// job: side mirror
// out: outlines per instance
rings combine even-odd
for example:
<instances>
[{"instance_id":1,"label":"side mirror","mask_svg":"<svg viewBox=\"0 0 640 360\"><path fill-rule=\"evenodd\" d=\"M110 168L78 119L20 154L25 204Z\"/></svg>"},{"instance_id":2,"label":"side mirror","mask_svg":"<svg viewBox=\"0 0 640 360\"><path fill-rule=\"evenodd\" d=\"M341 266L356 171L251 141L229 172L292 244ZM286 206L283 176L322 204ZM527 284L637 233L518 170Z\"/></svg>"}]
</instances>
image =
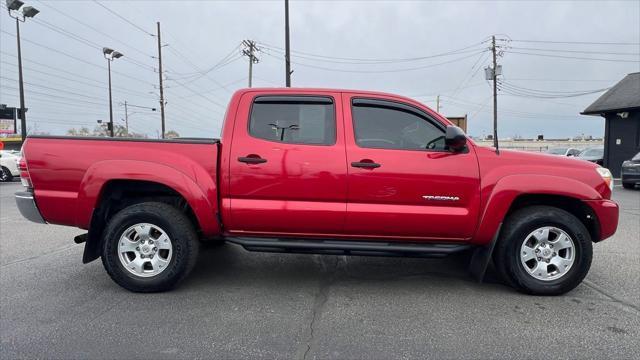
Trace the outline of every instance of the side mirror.
<instances>
[{"instance_id":1,"label":"side mirror","mask_svg":"<svg viewBox=\"0 0 640 360\"><path fill-rule=\"evenodd\" d=\"M465 149L467 141L466 135L464 134L463 130L456 126L448 126L446 129L445 140L445 144L448 149L453 152L459 152Z\"/></svg>"}]
</instances>

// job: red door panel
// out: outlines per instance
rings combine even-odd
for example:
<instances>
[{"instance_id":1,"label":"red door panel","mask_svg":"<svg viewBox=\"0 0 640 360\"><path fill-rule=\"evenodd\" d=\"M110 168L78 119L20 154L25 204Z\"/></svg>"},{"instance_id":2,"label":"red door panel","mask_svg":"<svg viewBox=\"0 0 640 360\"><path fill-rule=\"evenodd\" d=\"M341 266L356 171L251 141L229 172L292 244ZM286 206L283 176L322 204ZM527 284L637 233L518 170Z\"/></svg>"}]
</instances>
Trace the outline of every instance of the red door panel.
<instances>
[{"instance_id":1,"label":"red door panel","mask_svg":"<svg viewBox=\"0 0 640 360\"><path fill-rule=\"evenodd\" d=\"M333 100L335 123L335 140L330 144L287 143L287 141L305 142L312 141L305 137L305 124L293 125L283 120L283 115L276 112L260 115L269 117L269 127L249 127L250 112L254 99L261 96L274 97L273 93L268 94L253 92L242 97L236 119L229 162L229 188L228 199L223 199L223 205L231 208L226 222L227 230L231 233L273 234L334 234L343 232L346 209L346 159L344 147L344 136L340 94L320 92L316 95ZM311 136L328 129L316 128L308 130ZM271 130L278 141L265 140L256 136L272 137ZM312 119L316 116L312 106L310 114L303 115ZM289 92L287 101L292 98Z\"/></svg>"},{"instance_id":2,"label":"red door panel","mask_svg":"<svg viewBox=\"0 0 640 360\"><path fill-rule=\"evenodd\" d=\"M479 171L475 153L472 147L465 153L452 153L444 151L416 150L407 150L399 148L406 145L388 140L383 133L370 132L369 138L361 142L367 146L389 147L397 146L397 148L369 148L356 144L351 107L351 100L357 94L343 94L343 100L348 172L348 194L345 233L372 237L383 236L402 238L463 240L472 237L477 224L479 202ZM353 164L363 163L376 163L379 167L361 167ZM431 114L429 110L417 104L408 104L421 109L424 113Z\"/></svg>"}]
</instances>

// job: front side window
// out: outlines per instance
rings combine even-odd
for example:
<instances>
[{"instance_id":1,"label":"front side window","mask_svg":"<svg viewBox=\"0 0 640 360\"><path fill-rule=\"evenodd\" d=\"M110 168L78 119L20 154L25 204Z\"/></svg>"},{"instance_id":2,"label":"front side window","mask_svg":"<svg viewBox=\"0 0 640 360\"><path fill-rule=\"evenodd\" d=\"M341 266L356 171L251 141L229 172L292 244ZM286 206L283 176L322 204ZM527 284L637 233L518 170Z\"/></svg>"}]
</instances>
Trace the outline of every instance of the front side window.
<instances>
[{"instance_id":1,"label":"front side window","mask_svg":"<svg viewBox=\"0 0 640 360\"><path fill-rule=\"evenodd\" d=\"M276 142L323 145L330 145L335 143L336 137L336 123L333 99L320 97L286 96L266 96L256 98L252 106L249 128L249 133L253 136L258 138Z\"/></svg>"},{"instance_id":2,"label":"front side window","mask_svg":"<svg viewBox=\"0 0 640 360\"><path fill-rule=\"evenodd\" d=\"M354 103L352 110L356 142L360 147L371 148L417 150L445 150L444 131L428 119L402 107L396 107Z\"/></svg>"}]
</instances>

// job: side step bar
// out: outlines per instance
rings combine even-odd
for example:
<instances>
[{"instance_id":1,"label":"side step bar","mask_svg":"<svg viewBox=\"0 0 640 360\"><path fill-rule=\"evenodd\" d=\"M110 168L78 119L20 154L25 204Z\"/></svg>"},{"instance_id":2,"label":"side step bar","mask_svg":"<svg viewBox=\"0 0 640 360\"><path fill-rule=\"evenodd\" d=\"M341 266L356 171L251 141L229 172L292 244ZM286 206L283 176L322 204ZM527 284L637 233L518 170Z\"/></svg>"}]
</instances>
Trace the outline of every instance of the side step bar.
<instances>
[{"instance_id":1,"label":"side step bar","mask_svg":"<svg viewBox=\"0 0 640 360\"><path fill-rule=\"evenodd\" d=\"M241 237L226 237L226 241L239 245L249 251L264 252L297 253L338 255L381 256L420 257L442 257L473 248L467 244L437 243L417 243L369 241L306 239L288 239Z\"/></svg>"}]
</instances>

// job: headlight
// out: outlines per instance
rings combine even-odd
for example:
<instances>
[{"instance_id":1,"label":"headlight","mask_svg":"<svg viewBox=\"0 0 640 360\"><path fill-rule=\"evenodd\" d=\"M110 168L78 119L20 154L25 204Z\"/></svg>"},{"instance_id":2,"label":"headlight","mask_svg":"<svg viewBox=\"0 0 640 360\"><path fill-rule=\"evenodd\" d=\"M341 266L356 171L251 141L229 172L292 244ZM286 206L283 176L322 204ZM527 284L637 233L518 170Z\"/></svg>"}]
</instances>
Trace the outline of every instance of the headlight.
<instances>
[{"instance_id":1,"label":"headlight","mask_svg":"<svg viewBox=\"0 0 640 360\"><path fill-rule=\"evenodd\" d=\"M612 192L614 187L613 177L609 169L602 167L595 168L599 174L603 179Z\"/></svg>"}]
</instances>

